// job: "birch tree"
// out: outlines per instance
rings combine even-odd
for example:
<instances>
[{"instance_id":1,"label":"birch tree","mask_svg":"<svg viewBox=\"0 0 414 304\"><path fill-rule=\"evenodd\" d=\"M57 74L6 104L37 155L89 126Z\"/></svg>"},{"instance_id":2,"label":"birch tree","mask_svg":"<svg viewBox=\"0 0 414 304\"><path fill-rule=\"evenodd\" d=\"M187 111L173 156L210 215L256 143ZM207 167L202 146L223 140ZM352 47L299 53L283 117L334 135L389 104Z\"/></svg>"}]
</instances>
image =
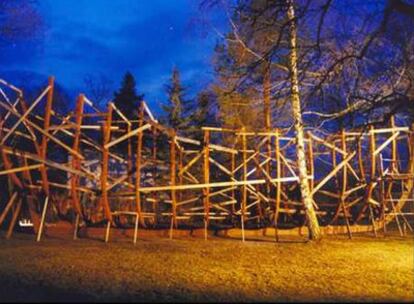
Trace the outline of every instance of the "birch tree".
<instances>
[{"instance_id":1,"label":"birch tree","mask_svg":"<svg viewBox=\"0 0 414 304\"><path fill-rule=\"evenodd\" d=\"M296 35L295 16L293 0L288 0L288 4L287 13L290 23L289 27L290 45L289 66L290 70L291 102L292 113L294 120L294 125L296 133L296 149L299 174L299 180L303 204L304 204L310 239L317 240L321 238L320 228L313 204L313 199L310 190L308 180L306 155L305 154L305 148L304 129L301 111L301 104L299 90L297 58L296 43Z\"/></svg>"}]
</instances>

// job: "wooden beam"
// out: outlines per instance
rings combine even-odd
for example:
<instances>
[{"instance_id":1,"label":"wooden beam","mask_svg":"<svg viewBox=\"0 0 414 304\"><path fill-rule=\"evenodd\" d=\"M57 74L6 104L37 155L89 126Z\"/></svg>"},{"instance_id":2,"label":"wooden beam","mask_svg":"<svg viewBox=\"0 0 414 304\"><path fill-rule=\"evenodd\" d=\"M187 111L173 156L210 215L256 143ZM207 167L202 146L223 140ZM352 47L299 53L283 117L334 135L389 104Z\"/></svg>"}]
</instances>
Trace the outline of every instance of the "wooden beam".
<instances>
[{"instance_id":1,"label":"wooden beam","mask_svg":"<svg viewBox=\"0 0 414 304\"><path fill-rule=\"evenodd\" d=\"M15 191L12 196L11 196L2 213L0 216L0 228L2 224L14 202L18 195L17 191L16 193Z\"/></svg>"},{"instance_id":2,"label":"wooden beam","mask_svg":"<svg viewBox=\"0 0 414 304\"><path fill-rule=\"evenodd\" d=\"M204 178L204 183L208 186L204 188L204 213L205 211L204 221L205 227L204 232L205 239L207 239L207 230L209 222L210 202L210 196L209 198L210 191L210 187L209 189L208 185L210 182L210 168L209 159L210 161L209 153L210 135L209 130L204 130L204 160L203 164Z\"/></svg>"},{"instance_id":3,"label":"wooden beam","mask_svg":"<svg viewBox=\"0 0 414 304\"><path fill-rule=\"evenodd\" d=\"M350 154L339 164L320 182L318 184L313 190L311 194L312 195L313 195L324 185L344 166L345 166L348 161L357 153L355 151Z\"/></svg>"},{"instance_id":4,"label":"wooden beam","mask_svg":"<svg viewBox=\"0 0 414 304\"><path fill-rule=\"evenodd\" d=\"M104 145L104 148L107 149L131 137L143 132L145 130L151 128L151 126L150 124L146 124L142 126L141 126L136 129L131 131L124 135Z\"/></svg>"},{"instance_id":5,"label":"wooden beam","mask_svg":"<svg viewBox=\"0 0 414 304\"><path fill-rule=\"evenodd\" d=\"M38 169L44 166L43 164L39 164L35 165L25 166L17 168L16 168L0 171L0 175L3 175L7 174L20 172L24 171L28 171Z\"/></svg>"},{"instance_id":6,"label":"wooden beam","mask_svg":"<svg viewBox=\"0 0 414 304\"><path fill-rule=\"evenodd\" d=\"M32 111L36 106L42 99L52 88L49 83L49 85L41 94L31 105L29 109L22 115L19 115L19 119L18 120L13 126L10 130L2 139L0 143L2 145L5 143L8 138L26 118ZM6 110L10 110L7 108L6 106Z\"/></svg>"},{"instance_id":7,"label":"wooden beam","mask_svg":"<svg viewBox=\"0 0 414 304\"><path fill-rule=\"evenodd\" d=\"M75 125L76 127L74 135L74 140L72 148L75 151L79 153L81 131L80 127L82 123L82 117L84 105L84 95L80 94L77 99L75 113ZM80 216L81 214L81 209L79 195L78 191L79 181L79 175L73 175L71 179L71 194L73 206L76 213ZM72 168L75 170L80 170L81 168L80 159L76 156L72 156Z\"/></svg>"},{"instance_id":8,"label":"wooden beam","mask_svg":"<svg viewBox=\"0 0 414 304\"><path fill-rule=\"evenodd\" d=\"M20 213L20 212L22 205L22 198L20 198L18 202L15 210L14 210L12 218L10 222L8 230L6 235L6 239L10 239L12 235L13 231L14 228L17 220Z\"/></svg>"},{"instance_id":9,"label":"wooden beam","mask_svg":"<svg viewBox=\"0 0 414 304\"><path fill-rule=\"evenodd\" d=\"M112 119L112 113L113 107L110 105L108 105L108 110L107 119L105 124L103 128L103 144L102 159L101 182L101 203L104 209L105 215L109 225L112 221L112 215L108 199L108 193L107 186L108 176L109 148L106 147L106 145L110 140L111 135L110 130Z\"/></svg>"}]
</instances>

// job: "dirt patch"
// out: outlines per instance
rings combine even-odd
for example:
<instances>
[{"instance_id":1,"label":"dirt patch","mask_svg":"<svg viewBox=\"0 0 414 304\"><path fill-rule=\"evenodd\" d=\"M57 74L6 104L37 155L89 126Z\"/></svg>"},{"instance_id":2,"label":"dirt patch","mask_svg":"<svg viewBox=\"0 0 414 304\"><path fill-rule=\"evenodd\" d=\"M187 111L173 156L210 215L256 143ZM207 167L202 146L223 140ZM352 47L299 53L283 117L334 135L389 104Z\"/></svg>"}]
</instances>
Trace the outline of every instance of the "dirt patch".
<instances>
[{"instance_id":1,"label":"dirt patch","mask_svg":"<svg viewBox=\"0 0 414 304\"><path fill-rule=\"evenodd\" d=\"M107 244L100 241L84 240L73 241L54 238L48 238L37 244L30 235L16 234L13 240L0 240L0 301L7 301L149 301L166 302L189 301L195 302L314 301L414 301L414 244L412 236L403 238L395 237L377 238L356 235L352 241L342 237L325 237L321 243L305 243L292 241L281 243L274 243L267 240L245 242L216 237L206 241L200 238L187 237L173 240L162 238L141 238L135 247L127 237Z\"/></svg>"}]
</instances>

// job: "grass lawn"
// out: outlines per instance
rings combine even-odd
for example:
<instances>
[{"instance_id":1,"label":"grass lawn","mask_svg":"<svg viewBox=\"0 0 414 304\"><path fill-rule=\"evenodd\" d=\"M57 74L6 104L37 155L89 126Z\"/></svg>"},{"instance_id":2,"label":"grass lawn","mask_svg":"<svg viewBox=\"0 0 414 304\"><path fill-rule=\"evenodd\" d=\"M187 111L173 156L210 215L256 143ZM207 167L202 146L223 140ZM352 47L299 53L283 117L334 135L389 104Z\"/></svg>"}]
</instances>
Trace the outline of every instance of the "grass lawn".
<instances>
[{"instance_id":1,"label":"grass lawn","mask_svg":"<svg viewBox=\"0 0 414 304\"><path fill-rule=\"evenodd\" d=\"M162 301L222 302L243 301L390 301L414 301L414 245L412 236L379 238L368 236L355 236L353 240L348 240L345 236L326 237L319 243L284 242L280 243L257 241L246 242L216 237L206 241L200 238L187 237L175 240L160 238L141 238L135 247L128 239L118 239L108 244L95 240L83 239L76 241L48 238L39 243L33 241L33 235L16 234L12 240L6 241L2 235L0 242L0 301Z\"/></svg>"}]
</instances>

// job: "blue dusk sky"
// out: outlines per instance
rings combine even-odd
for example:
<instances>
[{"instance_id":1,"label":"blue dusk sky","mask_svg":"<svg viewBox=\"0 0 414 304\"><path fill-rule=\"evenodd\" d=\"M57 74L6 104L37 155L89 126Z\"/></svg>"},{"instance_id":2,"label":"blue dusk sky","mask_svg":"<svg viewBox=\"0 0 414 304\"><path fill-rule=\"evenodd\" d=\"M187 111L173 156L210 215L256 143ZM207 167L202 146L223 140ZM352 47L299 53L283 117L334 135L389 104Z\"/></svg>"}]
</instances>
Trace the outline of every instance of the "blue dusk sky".
<instances>
[{"instance_id":1,"label":"blue dusk sky","mask_svg":"<svg viewBox=\"0 0 414 304\"><path fill-rule=\"evenodd\" d=\"M190 96L200 89L206 86L213 76L211 64L214 47L219 36L216 30L225 31L226 17L216 12L208 17L208 24L200 20L205 18L199 8L197 0L40 0L39 10L45 25L45 32L41 43L24 43L2 46L1 74L0 78L7 79L8 73L22 72L33 73L43 76L54 75L58 83L73 95L84 89L84 79L87 74L96 75L103 74L112 80L114 90L119 87L123 74L128 70L135 76L139 93L145 94L145 98L155 111L159 111L159 104L166 100L165 87L174 65L180 70L183 84L190 88L188 92Z\"/></svg>"}]
</instances>

